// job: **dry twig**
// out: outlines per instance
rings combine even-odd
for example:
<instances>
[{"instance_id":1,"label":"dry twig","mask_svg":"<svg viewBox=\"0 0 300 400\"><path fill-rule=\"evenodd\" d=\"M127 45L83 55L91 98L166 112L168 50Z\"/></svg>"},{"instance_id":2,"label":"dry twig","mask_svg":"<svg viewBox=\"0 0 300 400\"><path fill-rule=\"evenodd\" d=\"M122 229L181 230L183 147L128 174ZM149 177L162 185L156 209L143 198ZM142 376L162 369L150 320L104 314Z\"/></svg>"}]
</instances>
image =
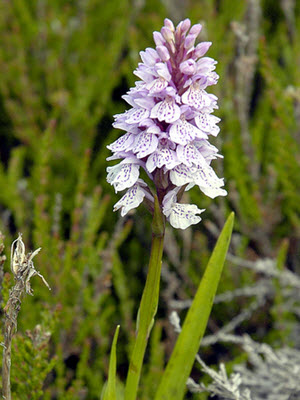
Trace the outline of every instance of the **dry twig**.
<instances>
[{"instance_id":1,"label":"dry twig","mask_svg":"<svg viewBox=\"0 0 300 400\"><path fill-rule=\"evenodd\" d=\"M22 240L22 236L20 233L19 236L12 244L11 249L11 269L13 273L16 284L9 292L9 298L4 310L5 316L3 354L2 381L2 397L6 400L11 400L10 376L11 362L11 350L12 338L17 328L17 319L21 304L23 294L26 293L32 295L33 293L30 284L30 279L37 274L43 281L50 291L50 288L44 277L34 268L33 259L39 252L42 249L40 248L31 253L25 254L25 246Z\"/></svg>"}]
</instances>

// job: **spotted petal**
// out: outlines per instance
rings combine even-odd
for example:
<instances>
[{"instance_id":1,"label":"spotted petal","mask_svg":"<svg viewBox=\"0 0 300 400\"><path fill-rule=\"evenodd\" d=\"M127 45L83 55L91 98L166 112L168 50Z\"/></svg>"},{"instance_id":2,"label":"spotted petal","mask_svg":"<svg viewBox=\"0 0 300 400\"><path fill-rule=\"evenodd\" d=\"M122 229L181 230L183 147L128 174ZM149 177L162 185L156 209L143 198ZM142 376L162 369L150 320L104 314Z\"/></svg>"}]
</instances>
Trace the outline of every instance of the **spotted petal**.
<instances>
[{"instance_id":1,"label":"spotted petal","mask_svg":"<svg viewBox=\"0 0 300 400\"><path fill-rule=\"evenodd\" d=\"M199 87L199 83L195 81L189 88L182 96L181 98L183 103L195 108L195 109L200 110L210 105L211 101L209 96L204 90Z\"/></svg>"},{"instance_id":2,"label":"spotted petal","mask_svg":"<svg viewBox=\"0 0 300 400\"><path fill-rule=\"evenodd\" d=\"M113 211L115 211L121 208L121 216L124 217L130 210L135 208L137 207L142 203L145 196L145 190L140 184L136 183L129 189L127 191L123 197L114 205L114 207Z\"/></svg>"},{"instance_id":3,"label":"spotted petal","mask_svg":"<svg viewBox=\"0 0 300 400\"><path fill-rule=\"evenodd\" d=\"M156 118L160 121L164 121L168 123L174 122L179 119L180 115L180 109L173 98L167 95L166 99L158 103L152 108L150 116L152 118Z\"/></svg>"},{"instance_id":4,"label":"spotted petal","mask_svg":"<svg viewBox=\"0 0 300 400\"><path fill-rule=\"evenodd\" d=\"M149 112L147 109L143 108L133 108L126 113L126 118L125 122L130 124L133 123L139 123L144 119L145 119L149 116Z\"/></svg>"},{"instance_id":5,"label":"spotted petal","mask_svg":"<svg viewBox=\"0 0 300 400\"><path fill-rule=\"evenodd\" d=\"M147 156L155 151L158 145L158 138L153 134L148 132L144 132L137 135L135 144L133 148L133 152L138 154L135 155L139 158L142 158Z\"/></svg>"},{"instance_id":6,"label":"spotted petal","mask_svg":"<svg viewBox=\"0 0 300 400\"><path fill-rule=\"evenodd\" d=\"M149 90L151 94L159 93L163 91L168 85L168 81L162 77L158 77L160 78L155 79L150 83L146 85L147 89Z\"/></svg>"},{"instance_id":7,"label":"spotted petal","mask_svg":"<svg viewBox=\"0 0 300 400\"><path fill-rule=\"evenodd\" d=\"M162 168L160 167L164 166L169 170L170 170L176 166L179 162L177 158L176 153L172 150L166 147L158 149L157 148L156 152L151 154L148 158L146 165L147 170L151 173L152 172L157 168Z\"/></svg>"},{"instance_id":8,"label":"spotted petal","mask_svg":"<svg viewBox=\"0 0 300 400\"><path fill-rule=\"evenodd\" d=\"M163 200L163 212L169 221L171 225L175 228L185 229L191 225L196 224L201 221L201 219L198 214L199 214L206 210L200 210L196 205L184 204L177 203L177 194L180 188L176 188L171 191L167 193Z\"/></svg>"},{"instance_id":9,"label":"spotted petal","mask_svg":"<svg viewBox=\"0 0 300 400\"><path fill-rule=\"evenodd\" d=\"M173 184L180 187L192 182L193 182L193 176L189 167L183 164L182 164L175 166L170 172L170 179Z\"/></svg>"},{"instance_id":10,"label":"spotted petal","mask_svg":"<svg viewBox=\"0 0 300 400\"><path fill-rule=\"evenodd\" d=\"M204 133L199 129L193 125L189 123L184 119L179 119L176 123L172 124L172 125L169 132L170 138L172 141L178 144L185 145L189 143L195 139L195 137L200 138L207 138L207 135Z\"/></svg>"},{"instance_id":11,"label":"spotted petal","mask_svg":"<svg viewBox=\"0 0 300 400\"><path fill-rule=\"evenodd\" d=\"M190 226L198 223L201 221L201 217L198 215L206 210L202 209L204 210L199 209L196 205L175 203L171 210L170 214L168 218L169 222L174 228L185 229Z\"/></svg>"},{"instance_id":12,"label":"spotted petal","mask_svg":"<svg viewBox=\"0 0 300 400\"><path fill-rule=\"evenodd\" d=\"M198 150L195 145L191 144L187 144L189 145L181 146L183 145L178 145L176 151L178 158L182 163L190 167L194 165L202 165L206 164L206 162L204 158Z\"/></svg>"},{"instance_id":13,"label":"spotted petal","mask_svg":"<svg viewBox=\"0 0 300 400\"><path fill-rule=\"evenodd\" d=\"M203 131L213 135L213 136L217 136L220 130L220 128L216 125L220 120L219 118L210 114L204 113L199 113L195 118L195 122L199 129Z\"/></svg>"},{"instance_id":14,"label":"spotted petal","mask_svg":"<svg viewBox=\"0 0 300 400\"><path fill-rule=\"evenodd\" d=\"M139 176L139 165L131 163L126 163L122 164L118 164L112 167L108 167L107 170L108 173L107 178L108 183L114 186L116 192L123 190L132 186L135 184Z\"/></svg>"},{"instance_id":15,"label":"spotted petal","mask_svg":"<svg viewBox=\"0 0 300 400\"><path fill-rule=\"evenodd\" d=\"M199 166L193 175L194 179L194 183L198 185L201 191L208 196L212 198L219 196L223 196L227 195L226 190L220 188L225 185L223 179L218 178L213 169L208 165L204 166Z\"/></svg>"},{"instance_id":16,"label":"spotted petal","mask_svg":"<svg viewBox=\"0 0 300 400\"><path fill-rule=\"evenodd\" d=\"M125 135L121 136L121 137L111 144L107 146L108 149L114 152L125 151L129 151L132 147L132 145L135 139L135 135L134 135L131 133L126 133Z\"/></svg>"}]
</instances>

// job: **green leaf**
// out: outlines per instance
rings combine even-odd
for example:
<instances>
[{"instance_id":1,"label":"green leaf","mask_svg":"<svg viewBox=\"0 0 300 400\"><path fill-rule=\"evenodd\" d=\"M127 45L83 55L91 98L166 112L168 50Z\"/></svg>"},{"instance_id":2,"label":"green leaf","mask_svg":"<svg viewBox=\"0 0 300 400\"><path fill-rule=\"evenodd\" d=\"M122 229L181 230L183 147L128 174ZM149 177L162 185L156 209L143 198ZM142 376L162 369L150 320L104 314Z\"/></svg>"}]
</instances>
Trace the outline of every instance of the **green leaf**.
<instances>
[{"instance_id":1,"label":"green leaf","mask_svg":"<svg viewBox=\"0 0 300 400\"><path fill-rule=\"evenodd\" d=\"M157 391L155 400L178 400L183 399L187 380L189 376L203 336L205 331L222 271L226 255L230 242L234 219L234 213L231 213L226 222L212 254L190 309L186 317L181 331Z\"/></svg>"},{"instance_id":2,"label":"green leaf","mask_svg":"<svg viewBox=\"0 0 300 400\"><path fill-rule=\"evenodd\" d=\"M109 372L107 385L105 388L104 397L103 395L103 400L117 400L116 389L116 348L118 336L120 325L118 325L116 329L112 345L110 357Z\"/></svg>"}]
</instances>

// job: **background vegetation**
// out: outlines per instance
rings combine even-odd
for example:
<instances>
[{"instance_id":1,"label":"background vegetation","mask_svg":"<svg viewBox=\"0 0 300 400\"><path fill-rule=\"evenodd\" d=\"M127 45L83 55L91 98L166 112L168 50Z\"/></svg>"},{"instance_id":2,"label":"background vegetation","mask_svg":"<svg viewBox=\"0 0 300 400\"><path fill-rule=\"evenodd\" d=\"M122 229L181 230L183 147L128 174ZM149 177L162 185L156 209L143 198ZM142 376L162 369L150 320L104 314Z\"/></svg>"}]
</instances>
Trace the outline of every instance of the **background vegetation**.
<instances>
[{"instance_id":1,"label":"background vegetation","mask_svg":"<svg viewBox=\"0 0 300 400\"><path fill-rule=\"evenodd\" d=\"M247 332L254 340L266 342L277 348L289 345L299 349L300 298L286 290L292 285L281 278L285 272L300 273L300 73L300 3L292 0L214 0L165 1L153 0L76 0L65 2L58 0L3 0L0 4L0 230L5 236L5 255L9 255L10 245L20 231L28 249L43 248L34 263L52 287L51 293L35 278L32 282L34 297L27 296L23 301L13 345L12 384L13 399L99 399L107 376L110 346L116 325L121 324L118 346L118 370L120 392L127 371L129 354L134 334L136 313L144 283L151 238L150 215L142 207L125 219L111 209L119 197L106 182L106 158L110 153L105 147L121 133L112 129L113 115L124 111L126 106L121 97L136 80L132 73L139 61L139 51L153 46L152 32L161 28L165 16L177 22L187 17L203 24L201 39L214 42L208 55L218 60L219 84L213 89L219 100L218 116L222 118L220 135L214 143L225 157L213 165L225 179L229 197L211 201L195 189L191 194L193 202L206 211L200 224L184 232L167 231L163 269L160 308L146 358L139 398L145 400L152 399L164 366L174 345L176 334L168 319L171 311L184 309L193 296L213 246L227 215L233 209L237 215L230 253L218 292L228 294L218 298L209 322L206 345L200 349L201 356L210 366L225 361L229 372L247 357L241 348L209 339L217 336L220 329L239 335ZM13 280L6 261L2 289L2 303L6 303ZM195 381L207 381L200 368L196 364L192 375ZM206 394L187 394L187 398L204 399ZM267 268L267 262L272 263L273 271Z\"/></svg>"}]
</instances>

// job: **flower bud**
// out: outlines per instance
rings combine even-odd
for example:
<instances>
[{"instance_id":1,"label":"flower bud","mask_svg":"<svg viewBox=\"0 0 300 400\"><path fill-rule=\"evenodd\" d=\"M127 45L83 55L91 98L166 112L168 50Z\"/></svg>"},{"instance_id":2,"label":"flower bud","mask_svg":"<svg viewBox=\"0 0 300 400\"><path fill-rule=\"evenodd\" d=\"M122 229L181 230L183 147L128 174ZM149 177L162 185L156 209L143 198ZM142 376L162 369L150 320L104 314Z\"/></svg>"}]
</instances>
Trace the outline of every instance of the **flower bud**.
<instances>
[{"instance_id":1,"label":"flower bud","mask_svg":"<svg viewBox=\"0 0 300 400\"><path fill-rule=\"evenodd\" d=\"M186 38L185 37L184 48L188 50L189 50L193 48L195 41L197 36L196 35L188 34Z\"/></svg>"},{"instance_id":2,"label":"flower bud","mask_svg":"<svg viewBox=\"0 0 300 400\"><path fill-rule=\"evenodd\" d=\"M172 31L168 28L164 26L163 28L162 26L161 33L162 35L167 42L175 41L174 40L174 36Z\"/></svg>"},{"instance_id":3,"label":"flower bud","mask_svg":"<svg viewBox=\"0 0 300 400\"><path fill-rule=\"evenodd\" d=\"M165 27L169 28L172 32L175 32L175 28L172 21L170 19L166 18L164 21L164 23Z\"/></svg>"},{"instance_id":4,"label":"flower bud","mask_svg":"<svg viewBox=\"0 0 300 400\"><path fill-rule=\"evenodd\" d=\"M181 34L185 34L189 29L191 25L191 21L189 19L185 19L185 20L179 23L177 27L177 30L179 30Z\"/></svg>"},{"instance_id":5,"label":"flower bud","mask_svg":"<svg viewBox=\"0 0 300 400\"><path fill-rule=\"evenodd\" d=\"M164 45L166 41L165 40L160 32L154 31L153 34L153 38L156 45L157 46Z\"/></svg>"},{"instance_id":6,"label":"flower bud","mask_svg":"<svg viewBox=\"0 0 300 400\"><path fill-rule=\"evenodd\" d=\"M165 46L161 45L159 46L157 46L156 49L157 52L162 61L166 62L167 61L170 59L170 55L168 50Z\"/></svg>"},{"instance_id":7,"label":"flower bud","mask_svg":"<svg viewBox=\"0 0 300 400\"><path fill-rule=\"evenodd\" d=\"M202 25L200 24L196 24L192 26L190 30L189 34L198 36L202 29Z\"/></svg>"},{"instance_id":8,"label":"flower bud","mask_svg":"<svg viewBox=\"0 0 300 400\"><path fill-rule=\"evenodd\" d=\"M196 69L196 62L192 59L188 59L180 64L180 71L184 74L189 75L193 75L195 73Z\"/></svg>"},{"instance_id":9,"label":"flower bud","mask_svg":"<svg viewBox=\"0 0 300 400\"><path fill-rule=\"evenodd\" d=\"M193 56L196 58L202 57L208 50L212 43L213 42L202 42L198 44L195 49L194 52Z\"/></svg>"}]
</instances>

